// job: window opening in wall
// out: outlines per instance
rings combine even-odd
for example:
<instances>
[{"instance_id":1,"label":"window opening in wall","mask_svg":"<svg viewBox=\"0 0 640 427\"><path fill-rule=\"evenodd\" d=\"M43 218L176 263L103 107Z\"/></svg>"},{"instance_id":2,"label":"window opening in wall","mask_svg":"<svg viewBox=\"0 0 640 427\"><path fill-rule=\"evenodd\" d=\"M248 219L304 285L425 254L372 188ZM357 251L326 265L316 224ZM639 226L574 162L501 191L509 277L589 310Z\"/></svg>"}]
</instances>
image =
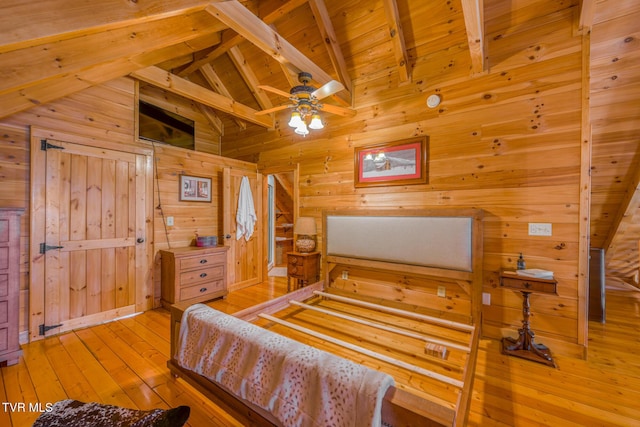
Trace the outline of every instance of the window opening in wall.
<instances>
[{"instance_id":1,"label":"window opening in wall","mask_svg":"<svg viewBox=\"0 0 640 427\"><path fill-rule=\"evenodd\" d=\"M138 118L139 124L139 138L145 140L149 140L166 143L175 146L195 150L195 122L191 120L153 105L144 101L140 101Z\"/></svg>"}]
</instances>

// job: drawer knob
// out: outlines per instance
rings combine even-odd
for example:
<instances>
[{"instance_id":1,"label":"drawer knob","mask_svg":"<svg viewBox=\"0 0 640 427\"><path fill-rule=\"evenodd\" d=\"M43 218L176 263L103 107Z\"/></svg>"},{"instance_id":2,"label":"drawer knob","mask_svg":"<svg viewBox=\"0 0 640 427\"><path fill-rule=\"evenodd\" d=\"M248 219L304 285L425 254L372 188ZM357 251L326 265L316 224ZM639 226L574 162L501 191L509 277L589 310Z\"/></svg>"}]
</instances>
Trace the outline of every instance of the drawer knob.
<instances>
[{"instance_id":1,"label":"drawer knob","mask_svg":"<svg viewBox=\"0 0 640 427\"><path fill-rule=\"evenodd\" d=\"M201 278L205 278L207 275L207 273L201 273L200 276Z\"/></svg>"},{"instance_id":2,"label":"drawer knob","mask_svg":"<svg viewBox=\"0 0 640 427\"><path fill-rule=\"evenodd\" d=\"M207 288L206 287L200 288L199 292L200 291L202 293L207 291Z\"/></svg>"},{"instance_id":3,"label":"drawer knob","mask_svg":"<svg viewBox=\"0 0 640 427\"><path fill-rule=\"evenodd\" d=\"M205 264L207 263L207 259L201 259L200 262L200 264Z\"/></svg>"},{"instance_id":4,"label":"drawer knob","mask_svg":"<svg viewBox=\"0 0 640 427\"><path fill-rule=\"evenodd\" d=\"M529 282L525 282L524 285L526 289L527 287L527 289L531 287L531 284Z\"/></svg>"},{"instance_id":5,"label":"drawer knob","mask_svg":"<svg viewBox=\"0 0 640 427\"><path fill-rule=\"evenodd\" d=\"M295 257L293 257L290 259L290 263L292 264L296 264L298 261L299 260Z\"/></svg>"}]
</instances>

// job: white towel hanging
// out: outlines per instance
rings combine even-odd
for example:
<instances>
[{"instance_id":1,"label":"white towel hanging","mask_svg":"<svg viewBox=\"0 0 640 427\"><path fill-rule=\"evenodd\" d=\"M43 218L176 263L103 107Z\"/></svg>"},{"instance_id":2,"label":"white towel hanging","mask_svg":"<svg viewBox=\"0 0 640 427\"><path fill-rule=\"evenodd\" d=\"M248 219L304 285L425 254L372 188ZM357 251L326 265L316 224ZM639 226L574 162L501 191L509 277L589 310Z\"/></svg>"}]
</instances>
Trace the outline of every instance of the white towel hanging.
<instances>
[{"instance_id":1,"label":"white towel hanging","mask_svg":"<svg viewBox=\"0 0 640 427\"><path fill-rule=\"evenodd\" d=\"M249 180L247 176L243 176L240 188L236 217L237 228L236 231L236 239L239 240L243 235L246 241L248 241L252 235L257 218L254 206L252 194Z\"/></svg>"}]
</instances>

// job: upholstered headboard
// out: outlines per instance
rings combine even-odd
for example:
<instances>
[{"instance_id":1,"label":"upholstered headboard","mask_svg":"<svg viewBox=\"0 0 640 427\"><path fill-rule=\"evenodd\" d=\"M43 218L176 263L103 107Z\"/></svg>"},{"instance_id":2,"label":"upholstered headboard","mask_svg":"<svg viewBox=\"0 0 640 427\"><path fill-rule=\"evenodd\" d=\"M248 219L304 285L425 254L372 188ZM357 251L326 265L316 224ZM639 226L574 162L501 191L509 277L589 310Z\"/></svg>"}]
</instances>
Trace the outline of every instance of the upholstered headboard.
<instances>
[{"instance_id":1,"label":"upholstered headboard","mask_svg":"<svg viewBox=\"0 0 640 427\"><path fill-rule=\"evenodd\" d=\"M378 215L374 212L367 215L326 215L326 234L327 255L376 260L465 271L472 271L473 248L472 243L473 217L430 216L408 216L400 212L392 215Z\"/></svg>"},{"instance_id":2,"label":"upholstered headboard","mask_svg":"<svg viewBox=\"0 0 640 427\"><path fill-rule=\"evenodd\" d=\"M481 231L482 211L477 209L435 209L401 210L337 210L324 212L324 243L326 256L377 261L390 263L428 267L471 273L477 267L478 255L482 255L482 242Z\"/></svg>"}]
</instances>

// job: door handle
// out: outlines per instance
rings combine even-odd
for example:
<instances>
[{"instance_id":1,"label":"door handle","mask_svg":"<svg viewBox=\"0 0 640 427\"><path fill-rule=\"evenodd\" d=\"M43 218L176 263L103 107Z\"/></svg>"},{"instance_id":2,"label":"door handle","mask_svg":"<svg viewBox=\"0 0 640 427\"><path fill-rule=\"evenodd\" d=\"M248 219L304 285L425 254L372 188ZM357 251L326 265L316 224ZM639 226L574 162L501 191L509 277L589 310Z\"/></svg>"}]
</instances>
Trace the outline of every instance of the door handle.
<instances>
[{"instance_id":1,"label":"door handle","mask_svg":"<svg viewBox=\"0 0 640 427\"><path fill-rule=\"evenodd\" d=\"M137 238L136 242L138 243L142 243L146 240L143 238Z\"/></svg>"}]
</instances>

